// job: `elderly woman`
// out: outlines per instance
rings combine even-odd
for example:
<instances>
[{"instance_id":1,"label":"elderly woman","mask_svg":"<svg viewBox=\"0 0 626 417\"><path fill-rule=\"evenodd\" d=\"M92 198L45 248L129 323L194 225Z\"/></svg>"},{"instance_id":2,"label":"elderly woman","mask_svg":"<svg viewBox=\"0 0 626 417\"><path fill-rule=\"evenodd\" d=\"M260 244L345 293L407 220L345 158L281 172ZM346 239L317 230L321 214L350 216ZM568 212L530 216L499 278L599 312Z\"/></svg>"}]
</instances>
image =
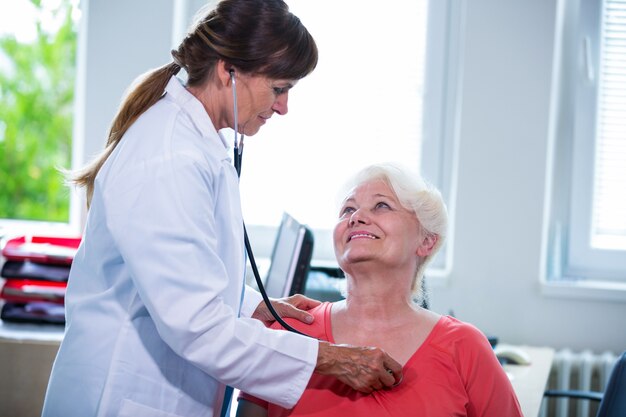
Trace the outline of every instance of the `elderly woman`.
<instances>
[{"instance_id":1,"label":"elderly woman","mask_svg":"<svg viewBox=\"0 0 626 417\"><path fill-rule=\"evenodd\" d=\"M447 215L440 193L417 177L410 176L400 168L388 164L367 167L355 176L339 211L338 221L334 229L334 243L337 260L346 277L346 299L335 303L324 303L311 312L317 317L312 325L292 322L298 329L314 337L340 344L378 346L398 360L403 366L404 379L397 387L364 394L355 392L339 381L315 373L303 396L294 408L288 409L242 394L237 416L371 416L484 416L501 417L522 416L519 404L508 378L496 358L486 337L472 325L422 308L414 301L426 266L441 246L446 235Z\"/></svg>"}]
</instances>

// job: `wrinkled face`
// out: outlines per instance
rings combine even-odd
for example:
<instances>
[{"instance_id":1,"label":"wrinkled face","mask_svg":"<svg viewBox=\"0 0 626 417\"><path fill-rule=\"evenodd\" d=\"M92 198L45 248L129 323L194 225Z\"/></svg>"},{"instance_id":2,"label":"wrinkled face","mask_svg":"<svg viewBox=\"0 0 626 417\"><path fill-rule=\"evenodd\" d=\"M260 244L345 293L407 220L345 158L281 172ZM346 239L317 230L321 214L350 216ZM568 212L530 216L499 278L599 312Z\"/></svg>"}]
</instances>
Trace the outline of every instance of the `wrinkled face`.
<instances>
[{"instance_id":1,"label":"wrinkled face","mask_svg":"<svg viewBox=\"0 0 626 417\"><path fill-rule=\"evenodd\" d=\"M384 180L374 180L360 185L351 190L345 200L340 210L338 222L335 227L333 236L336 256L339 264L344 270L354 263L369 261L379 262L392 266L403 265L408 262L414 265L417 260L418 249L422 240L420 225L414 212L402 206L391 188Z\"/></svg>"},{"instance_id":2,"label":"wrinkled face","mask_svg":"<svg viewBox=\"0 0 626 417\"><path fill-rule=\"evenodd\" d=\"M281 115L287 114L288 110L288 97L289 91L297 82L297 80L276 80L257 75L244 75L237 75L238 126L238 131L247 136L251 136L257 133L259 130L274 113Z\"/></svg>"}]
</instances>

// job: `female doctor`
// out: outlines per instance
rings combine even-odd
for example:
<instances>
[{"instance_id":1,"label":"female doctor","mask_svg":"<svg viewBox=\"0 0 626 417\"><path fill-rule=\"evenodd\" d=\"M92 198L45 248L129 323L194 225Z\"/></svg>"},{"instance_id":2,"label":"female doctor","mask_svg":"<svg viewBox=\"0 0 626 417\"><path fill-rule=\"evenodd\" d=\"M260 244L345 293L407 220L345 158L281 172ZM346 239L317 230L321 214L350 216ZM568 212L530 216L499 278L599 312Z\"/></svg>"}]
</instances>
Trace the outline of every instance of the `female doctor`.
<instances>
[{"instance_id":1,"label":"female doctor","mask_svg":"<svg viewBox=\"0 0 626 417\"><path fill-rule=\"evenodd\" d=\"M389 387L401 379L401 366L381 349L334 345L296 334L267 329L259 319L269 318L258 293L244 286L245 263L243 229L237 174L230 157L229 144L217 131L229 127L251 137L275 114L286 115L289 89L316 67L317 51L313 38L282 0L224 0L199 20L172 55L173 62L146 74L126 96L112 124L105 151L73 179L86 188L89 212L80 248L74 258L66 296L66 332L53 367L43 410L44 417L99 416L217 416L221 407L225 383L284 407L292 407L301 395L313 372L334 376L362 393ZM308 314L278 300L280 313L302 318ZM287 300L305 310L318 304L301 296ZM176 75L181 68L188 74L184 84Z\"/></svg>"}]
</instances>

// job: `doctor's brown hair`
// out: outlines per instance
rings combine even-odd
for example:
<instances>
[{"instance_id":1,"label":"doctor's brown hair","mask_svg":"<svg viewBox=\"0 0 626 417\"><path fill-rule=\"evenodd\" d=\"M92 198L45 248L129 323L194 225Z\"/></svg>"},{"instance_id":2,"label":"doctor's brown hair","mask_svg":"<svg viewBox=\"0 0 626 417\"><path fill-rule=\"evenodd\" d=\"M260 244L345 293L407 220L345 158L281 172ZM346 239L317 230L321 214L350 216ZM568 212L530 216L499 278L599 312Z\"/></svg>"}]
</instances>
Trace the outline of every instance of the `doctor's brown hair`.
<instances>
[{"instance_id":1,"label":"doctor's brown hair","mask_svg":"<svg viewBox=\"0 0 626 417\"><path fill-rule=\"evenodd\" d=\"M317 64L318 54L314 40L299 19L289 11L288 5L281 0L221 0L216 7L199 18L176 50L172 51L173 62L148 72L137 79L122 102L109 130L106 146L102 153L86 166L70 176L70 181L81 187L86 187L87 205L91 203L96 175L130 126L151 106L163 97L165 89L171 77L184 68L188 76L187 86L201 86L213 73L219 59L243 73L263 76L274 79L301 79L313 71Z\"/></svg>"}]
</instances>

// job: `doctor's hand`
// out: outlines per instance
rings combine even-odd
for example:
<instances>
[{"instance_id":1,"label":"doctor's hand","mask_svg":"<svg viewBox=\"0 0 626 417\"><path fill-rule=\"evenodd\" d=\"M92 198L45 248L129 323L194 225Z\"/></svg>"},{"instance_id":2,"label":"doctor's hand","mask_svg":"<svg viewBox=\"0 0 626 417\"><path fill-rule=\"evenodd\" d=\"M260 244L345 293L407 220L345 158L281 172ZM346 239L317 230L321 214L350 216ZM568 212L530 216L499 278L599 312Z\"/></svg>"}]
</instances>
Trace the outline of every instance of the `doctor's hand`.
<instances>
[{"instance_id":1,"label":"doctor's hand","mask_svg":"<svg viewBox=\"0 0 626 417\"><path fill-rule=\"evenodd\" d=\"M372 347L358 347L346 345L334 345L320 340L319 344L318 359L315 371L321 374L333 376L358 391L368 394L376 390L393 387L402 381L402 366L381 349Z\"/></svg>"},{"instance_id":2,"label":"doctor's hand","mask_svg":"<svg viewBox=\"0 0 626 417\"><path fill-rule=\"evenodd\" d=\"M275 311L283 318L293 318L308 324L312 323L314 319L307 311L321 304L321 302L313 299L308 298L300 294L297 294L289 297L278 299L270 299L272 305ZM263 321L265 325L269 325L275 321L266 304L262 301L257 307L252 316L254 318Z\"/></svg>"}]
</instances>

